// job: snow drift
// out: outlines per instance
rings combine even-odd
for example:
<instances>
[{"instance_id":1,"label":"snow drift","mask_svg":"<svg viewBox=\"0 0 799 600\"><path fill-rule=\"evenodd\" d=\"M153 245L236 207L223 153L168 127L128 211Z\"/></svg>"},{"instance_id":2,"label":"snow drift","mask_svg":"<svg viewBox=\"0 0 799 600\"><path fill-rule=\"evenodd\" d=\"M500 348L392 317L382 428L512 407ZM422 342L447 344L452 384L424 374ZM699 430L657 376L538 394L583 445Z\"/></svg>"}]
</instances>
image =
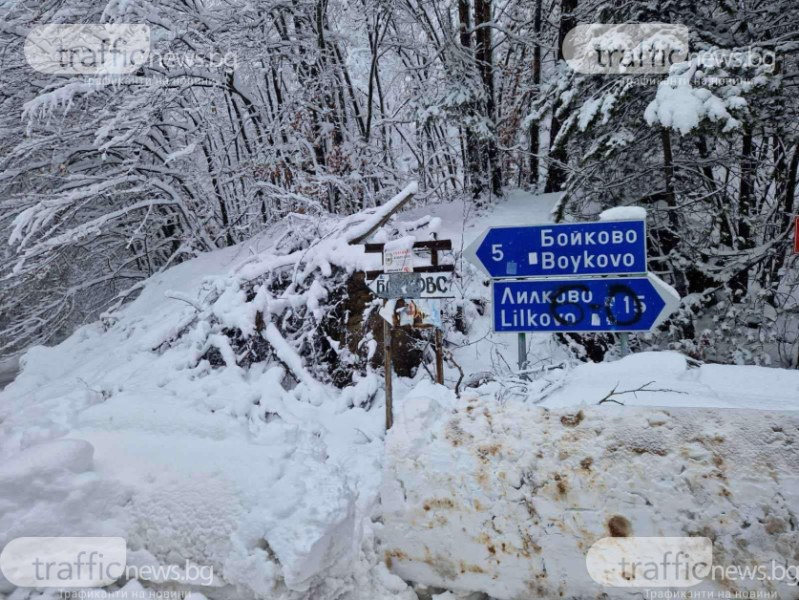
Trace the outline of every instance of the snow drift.
<instances>
[{"instance_id":1,"label":"snow drift","mask_svg":"<svg viewBox=\"0 0 799 600\"><path fill-rule=\"evenodd\" d=\"M423 383L402 402L387 441L382 497L384 528L381 533L387 565L404 579L464 592L482 591L499 600L526 598L596 598L611 591L613 599L627 597L624 590L602 588L589 578L584 559L592 544L605 536L704 536L714 541L714 563L735 566L762 564L796 565L799 560L799 538L796 509L799 504L799 413L695 408L655 408L649 394L649 408L605 404L574 408L576 397L587 388L563 388L573 399L573 408L550 409L517 403L500 403L491 395L458 399L445 389ZM786 599L795 582L724 582L714 589L768 589ZM615 365L592 365L594 394L612 379ZM798 381L795 374L785 394L795 401ZM649 364L658 362L658 354L648 354ZM631 596L640 597L641 591L631 590ZM757 380L758 370L748 370Z\"/></svg>"},{"instance_id":2,"label":"snow drift","mask_svg":"<svg viewBox=\"0 0 799 600\"><path fill-rule=\"evenodd\" d=\"M0 396L0 547L19 536L116 535L127 538L129 563L183 566L188 563L213 567L216 578L203 594L257 598L371 598L405 593L405 584L366 558L372 550L369 516L377 500L384 431L377 376L356 367L347 346L326 338L324 325L335 305L335 287L355 270L373 267L361 248L350 243L383 224L389 213L413 194L413 184L385 205L345 218L300 215L304 228L289 219L248 243L205 255L150 278L135 302L78 331L57 347L34 347L23 357L21 374ZM334 387L329 369L338 365L348 371L348 388ZM339 360L316 361L310 354L323 346ZM13 588L0 576L0 593Z\"/></svg>"},{"instance_id":3,"label":"snow drift","mask_svg":"<svg viewBox=\"0 0 799 600\"><path fill-rule=\"evenodd\" d=\"M79 330L59 346L33 348L23 357L18 378L0 393L0 546L19 536L108 535L127 538L129 564L214 567L212 586L184 579L180 584L211 599L328 600L416 600L416 595L398 575L455 589L488 590L498 599L518 592L547 566L542 589L559 592L565 568L584 573L580 549L605 530L607 514L627 518L636 534L672 523L712 527L724 538L791 557L796 547L792 508L797 502L795 417L757 413L692 411L690 419L680 407L758 408L776 411L799 409L799 373L787 370L690 364L677 353L642 353L614 362L578 365L549 335L530 336L531 367L523 380L511 367L516 337L491 334L485 302L490 290L476 273L462 265L457 274L461 296L447 306L461 308L460 325L448 314L447 345L455 362L447 365L446 384L463 392L460 401L444 388L418 383L427 377L424 369L394 382L398 424L389 437L382 515L379 500L384 454L382 379L367 367L378 345L360 320L357 344L332 337L356 329L342 310L351 273L378 267L379 259L353 244L374 230L374 242L436 232L459 249L485 226L511 223L522 213L543 223L557 195L539 196L517 193L472 223L465 203L436 205L436 219L424 205L403 213L404 223L385 220L413 191L412 186L383 206L343 218L326 215L294 215L246 244L204 255L150 278L134 302ZM627 404L646 404L650 409L594 405L615 387L622 392L652 383L670 391L619 396ZM120 581L126 591L170 586L170 581ZM588 580L575 575L562 588L581 590ZM729 528L715 520L726 506ZM733 465L751 458L755 463L735 472ZM12 588L0 578L0 595ZM677 445L662 457L663 444ZM563 500L555 474L562 476Z\"/></svg>"}]
</instances>

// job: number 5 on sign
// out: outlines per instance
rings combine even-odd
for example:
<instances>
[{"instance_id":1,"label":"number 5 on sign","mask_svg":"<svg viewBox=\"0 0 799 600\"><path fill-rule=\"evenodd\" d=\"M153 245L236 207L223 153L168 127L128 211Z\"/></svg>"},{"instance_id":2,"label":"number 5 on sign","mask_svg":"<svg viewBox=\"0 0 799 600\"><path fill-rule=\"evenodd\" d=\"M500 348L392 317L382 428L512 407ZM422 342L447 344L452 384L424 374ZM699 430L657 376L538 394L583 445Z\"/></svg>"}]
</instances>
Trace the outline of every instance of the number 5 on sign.
<instances>
[{"instance_id":1,"label":"number 5 on sign","mask_svg":"<svg viewBox=\"0 0 799 600\"><path fill-rule=\"evenodd\" d=\"M493 261L497 262L502 261L504 257L504 253L502 249L502 244L492 244L492 257Z\"/></svg>"}]
</instances>

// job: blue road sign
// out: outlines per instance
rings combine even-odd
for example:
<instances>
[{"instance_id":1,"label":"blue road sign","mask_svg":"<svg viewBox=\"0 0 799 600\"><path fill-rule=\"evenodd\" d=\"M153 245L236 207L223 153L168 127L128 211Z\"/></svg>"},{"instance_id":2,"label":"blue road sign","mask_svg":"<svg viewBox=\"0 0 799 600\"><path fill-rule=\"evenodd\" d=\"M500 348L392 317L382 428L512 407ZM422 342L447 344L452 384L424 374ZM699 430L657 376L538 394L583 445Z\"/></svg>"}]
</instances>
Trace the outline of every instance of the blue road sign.
<instances>
[{"instance_id":1,"label":"blue road sign","mask_svg":"<svg viewBox=\"0 0 799 600\"><path fill-rule=\"evenodd\" d=\"M641 220L628 220L491 228L485 231L467 250L472 260L492 278L506 278L638 274L647 273L645 222Z\"/></svg>"},{"instance_id":2,"label":"blue road sign","mask_svg":"<svg viewBox=\"0 0 799 600\"><path fill-rule=\"evenodd\" d=\"M660 279L650 274L645 277L626 277L547 280L499 281L493 282L493 314L494 330L498 332L628 332L652 330L677 309L680 299L675 291Z\"/></svg>"}]
</instances>

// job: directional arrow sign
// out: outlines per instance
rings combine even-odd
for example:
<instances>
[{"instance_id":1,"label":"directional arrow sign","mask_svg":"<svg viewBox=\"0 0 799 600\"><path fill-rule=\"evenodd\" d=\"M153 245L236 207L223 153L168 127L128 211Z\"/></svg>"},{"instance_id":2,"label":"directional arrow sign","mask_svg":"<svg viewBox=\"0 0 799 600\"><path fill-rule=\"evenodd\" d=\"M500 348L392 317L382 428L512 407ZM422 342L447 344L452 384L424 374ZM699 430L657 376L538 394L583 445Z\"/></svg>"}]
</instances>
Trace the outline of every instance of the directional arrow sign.
<instances>
[{"instance_id":1,"label":"directional arrow sign","mask_svg":"<svg viewBox=\"0 0 799 600\"><path fill-rule=\"evenodd\" d=\"M492 278L633 274L647 273L645 223L642 219L623 221L603 221L583 223L537 225L531 226L490 228L475 240L466 251L471 260Z\"/></svg>"},{"instance_id":2,"label":"directional arrow sign","mask_svg":"<svg viewBox=\"0 0 799 600\"><path fill-rule=\"evenodd\" d=\"M645 277L601 278L546 280L498 281L493 283L493 309L494 331L501 332L628 332L652 330L676 310L679 304L679 297L673 289L660 279L651 274Z\"/></svg>"},{"instance_id":3,"label":"directional arrow sign","mask_svg":"<svg viewBox=\"0 0 799 600\"><path fill-rule=\"evenodd\" d=\"M375 278L367 287L379 298L391 299L438 298L454 297L452 290L452 272L419 273L415 272L406 273L398 272L396 273L384 273Z\"/></svg>"}]
</instances>

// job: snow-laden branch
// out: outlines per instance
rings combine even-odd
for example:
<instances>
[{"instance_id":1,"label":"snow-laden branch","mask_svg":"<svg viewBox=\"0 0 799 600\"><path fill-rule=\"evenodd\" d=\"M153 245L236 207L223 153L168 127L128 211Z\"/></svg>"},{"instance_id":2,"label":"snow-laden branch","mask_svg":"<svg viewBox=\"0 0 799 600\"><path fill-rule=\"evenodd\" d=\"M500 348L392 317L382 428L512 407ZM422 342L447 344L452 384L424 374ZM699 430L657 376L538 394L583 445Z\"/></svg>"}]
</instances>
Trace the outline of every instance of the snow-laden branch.
<instances>
[{"instance_id":1,"label":"snow-laden branch","mask_svg":"<svg viewBox=\"0 0 799 600\"><path fill-rule=\"evenodd\" d=\"M356 245L364 242L382 226L386 224L391 217L411 200L418 190L418 182L412 182L406 186L403 190L379 208L364 221L351 229L347 237L350 244Z\"/></svg>"}]
</instances>

